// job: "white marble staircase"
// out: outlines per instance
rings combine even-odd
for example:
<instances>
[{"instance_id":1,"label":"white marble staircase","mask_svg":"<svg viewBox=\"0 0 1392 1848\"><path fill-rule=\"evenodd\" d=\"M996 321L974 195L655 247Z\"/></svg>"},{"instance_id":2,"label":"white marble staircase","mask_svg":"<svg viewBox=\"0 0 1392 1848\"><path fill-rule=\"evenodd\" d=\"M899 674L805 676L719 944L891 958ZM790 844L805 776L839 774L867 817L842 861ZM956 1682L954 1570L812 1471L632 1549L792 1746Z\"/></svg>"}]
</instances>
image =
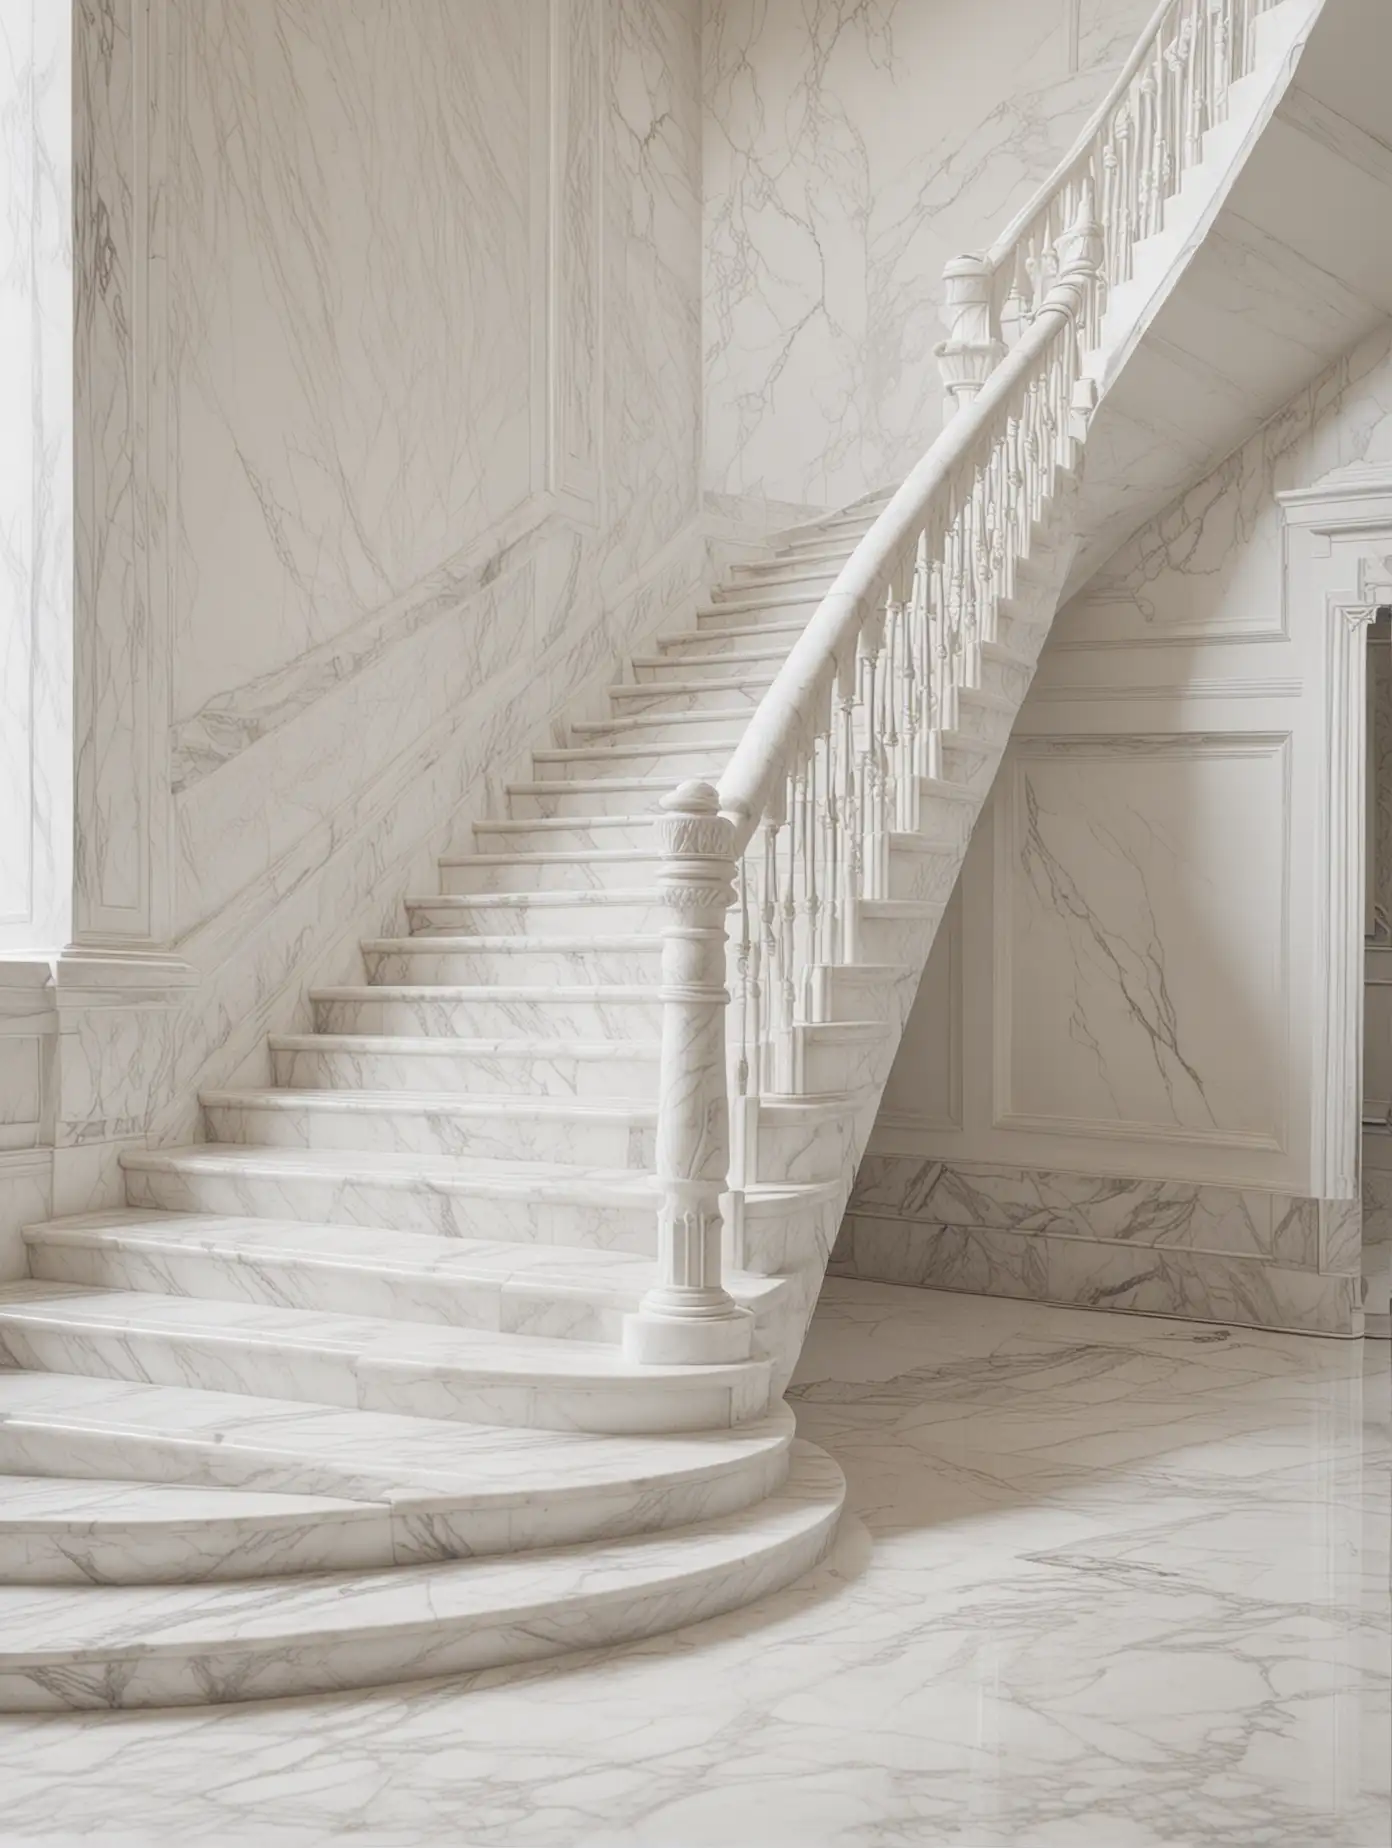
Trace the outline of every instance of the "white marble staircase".
<instances>
[{"instance_id":1,"label":"white marble staircase","mask_svg":"<svg viewBox=\"0 0 1392 1848\"><path fill-rule=\"evenodd\" d=\"M510 789L506 817L477 825L477 853L441 865L441 891L408 900L401 937L363 944L363 982L313 993L314 1032L271 1039L272 1086L204 1095L207 1141L127 1157L127 1207L29 1228L30 1279L0 1292L0 1707L27 1709L203 1702L305 1692L496 1664L648 1633L738 1605L805 1572L831 1541L844 1489L831 1459L797 1440L781 1394L815 1296L854 1162L924 955L1042 639L1071 546L1040 530L1028 593L1009 618L975 733L947 741L948 776L922 791L923 832L893 841L894 897L866 909L864 964L837 972L829 1018L802 1026L807 1094L761 1103L759 1178L745 1202L744 1266L725 1281L757 1323L753 1357L721 1366L638 1365L622 1354L621 1327L653 1280L660 905L654 887L653 812L679 777L720 772L757 699L880 505L873 502L788 536L766 561L734 571L690 630L666 635L613 691L611 721L574 727L569 746L537 752L533 778Z\"/></svg>"},{"instance_id":2,"label":"white marble staircase","mask_svg":"<svg viewBox=\"0 0 1392 1848\"><path fill-rule=\"evenodd\" d=\"M93 1708L252 1699L461 1671L649 1634L743 1604L801 1575L831 1543L844 1491L833 1461L796 1438L783 1398L852 1178L934 935L1076 552L1082 423L1064 415L1032 451L1038 515L1013 521L1010 557L994 562L988 625L973 634L930 741L932 773L900 778L875 885L848 899L837 924L855 953L807 968L809 1004L779 1034L796 1087L762 1089L742 1135L754 1151L721 1280L754 1332L748 1357L687 1364L639 1362L624 1332L658 1277L658 1062L664 1025L657 805L682 781L720 781L783 664L885 506L883 496L784 535L764 559L733 570L691 629L664 634L611 692L608 718L577 721L508 792L506 815L477 825L474 853L441 864L439 891L408 899L399 936L364 943L362 981L312 992L313 1031L272 1037L269 1086L205 1094L206 1141L126 1157L126 1207L29 1228L30 1278L0 1290L0 1709Z\"/></svg>"}]
</instances>

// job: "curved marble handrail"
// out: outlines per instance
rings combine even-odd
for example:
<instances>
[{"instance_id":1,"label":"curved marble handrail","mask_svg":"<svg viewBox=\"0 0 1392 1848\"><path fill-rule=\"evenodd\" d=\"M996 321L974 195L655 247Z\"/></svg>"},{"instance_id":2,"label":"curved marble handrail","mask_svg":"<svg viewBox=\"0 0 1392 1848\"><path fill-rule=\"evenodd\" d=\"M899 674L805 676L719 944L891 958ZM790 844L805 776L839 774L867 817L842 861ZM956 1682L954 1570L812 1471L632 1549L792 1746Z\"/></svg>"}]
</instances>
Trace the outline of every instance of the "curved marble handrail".
<instances>
[{"instance_id":1,"label":"curved marble handrail","mask_svg":"<svg viewBox=\"0 0 1392 1848\"><path fill-rule=\"evenodd\" d=\"M948 424L859 542L759 703L717 786L689 782L663 800L661 883L670 914L663 947L663 1019L657 1145L659 1236L657 1282L625 1333L635 1358L713 1361L749 1351L750 1323L722 1287L722 1196L741 1196L761 1097L806 1092L805 1035L828 972L858 962L865 920L893 913L892 848L919 829L920 804L952 753L990 757L1014 715L1010 689L1033 667L999 639L1020 612L1016 577L1047 533L1062 477L1071 473L1095 389L1083 362L1098 351L1109 293L1131 276L1134 247L1162 229L1165 205L1203 154L1204 134L1226 118L1230 88L1253 67L1257 19L1278 0L1164 0L1067 156L986 253L948 264L943 315L950 337L937 349L949 398ZM733 1005L727 1012L726 967L735 973Z\"/></svg>"}]
</instances>

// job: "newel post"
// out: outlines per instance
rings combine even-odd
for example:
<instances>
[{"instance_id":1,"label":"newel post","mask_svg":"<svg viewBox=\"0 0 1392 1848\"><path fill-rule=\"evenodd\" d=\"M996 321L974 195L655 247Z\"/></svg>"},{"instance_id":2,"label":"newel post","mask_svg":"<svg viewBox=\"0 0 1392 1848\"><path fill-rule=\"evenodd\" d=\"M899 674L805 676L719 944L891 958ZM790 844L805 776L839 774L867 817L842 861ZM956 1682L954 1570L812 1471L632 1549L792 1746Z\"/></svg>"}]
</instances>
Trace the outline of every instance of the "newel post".
<instances>
[{"instance_id":1,"label":"newel post","mask_svg":"<svg viewBox=\"0 0 1392 1848\"><path fill-rule=\"evenodd\" d=\"M944 297L940 315L950 337L935 348L945 388L944 417L946 422L977 395L1006 351L995 324L993 300L995 274L986 258L967 254L951 259L944 268Z\"/></svg>"},{"instance_id":2,"label":"newel post","mask_svg":"<svg viewBox=\"0 0 1392 1848\"><path fill-rule=\"evenodd\" d=\"M655 1175L659 1191L657 1281L624 1324L624 1352L638 1362L671 1364L729 1362L749 1357L754 1319L722 1288L722 1193L726 1190L730 1155L726 1051L726 912L734 901L734 825L720 814L718 794L707 782L689 781L662 800L660 885L668 913L663 932L660 998L662 1018Z\"/></svg>"}]
</instances>

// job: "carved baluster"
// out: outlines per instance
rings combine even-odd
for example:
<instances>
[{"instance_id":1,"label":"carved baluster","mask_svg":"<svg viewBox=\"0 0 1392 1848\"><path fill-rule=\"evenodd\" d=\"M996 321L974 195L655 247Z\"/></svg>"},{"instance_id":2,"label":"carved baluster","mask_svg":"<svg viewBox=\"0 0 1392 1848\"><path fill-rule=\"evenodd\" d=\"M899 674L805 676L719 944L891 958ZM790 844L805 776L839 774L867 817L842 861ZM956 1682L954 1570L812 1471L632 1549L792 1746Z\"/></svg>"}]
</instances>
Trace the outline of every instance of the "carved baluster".
<instances>
[{"instance_id":1,"label":"carved baluster","mask_svg":"<svg viewBox=\"0 0 1392 1848\"><path fill-rule=\"evenodd\" d=\"M693 780L663 799L659 830L663 859L657 878L670 919L663 931L661 1003L662 1013L656 1164L659 1197L657 1281L624 1322L624 1351L631 1359L650 1364L718 1363L745 1359L751 1351L753 1317L735 1304L722 1285L722 1194L727 1188L730 1158L726 1055L726 913L733 900L733 825L720 815L718 794L709 784Z\"/></svg>"},{"instance_id":2,"label":"carved baluster","mask_svg":"<svg viewBox=\"0 0 1392 1848\"><path fill-rule=\"evenodd\" d=\"M782 992L782 968L778 902L778 872L780 817L770 814L765 816L761 829L763 844L762 912L763 934L761 1029L759 1052L760 1094L776 1089L774 1059Z\"/></svg>"}]
</instances>

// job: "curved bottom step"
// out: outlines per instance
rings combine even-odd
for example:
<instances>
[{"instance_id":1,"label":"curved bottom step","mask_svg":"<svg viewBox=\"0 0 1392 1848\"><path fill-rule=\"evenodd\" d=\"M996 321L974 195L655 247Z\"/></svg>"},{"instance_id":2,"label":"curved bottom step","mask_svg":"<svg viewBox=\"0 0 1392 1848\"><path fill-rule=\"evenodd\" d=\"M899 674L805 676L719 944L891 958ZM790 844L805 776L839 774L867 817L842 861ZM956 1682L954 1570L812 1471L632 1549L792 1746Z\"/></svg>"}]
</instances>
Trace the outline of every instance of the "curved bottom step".
<instances>
[{"instance_id":1,"label":"curved bottom step","mask_svg":"<svg viewBox=\"0 0 1392 1848\"><path fill-rule=\"evenodd\" d=\"M354 1574L344 1573L198 1586L0 1590L0 1711L43 1711L209 1704L350 1689L531 1661L573 1650L638 1639L738 1608L792 1582L819 1561L831 1542L844 1498L844 1479L830 1456L798 1441L787 1480L776 1494L734 1515L667 1532L550 1551Z\"/></svg>"}]
</instances>

